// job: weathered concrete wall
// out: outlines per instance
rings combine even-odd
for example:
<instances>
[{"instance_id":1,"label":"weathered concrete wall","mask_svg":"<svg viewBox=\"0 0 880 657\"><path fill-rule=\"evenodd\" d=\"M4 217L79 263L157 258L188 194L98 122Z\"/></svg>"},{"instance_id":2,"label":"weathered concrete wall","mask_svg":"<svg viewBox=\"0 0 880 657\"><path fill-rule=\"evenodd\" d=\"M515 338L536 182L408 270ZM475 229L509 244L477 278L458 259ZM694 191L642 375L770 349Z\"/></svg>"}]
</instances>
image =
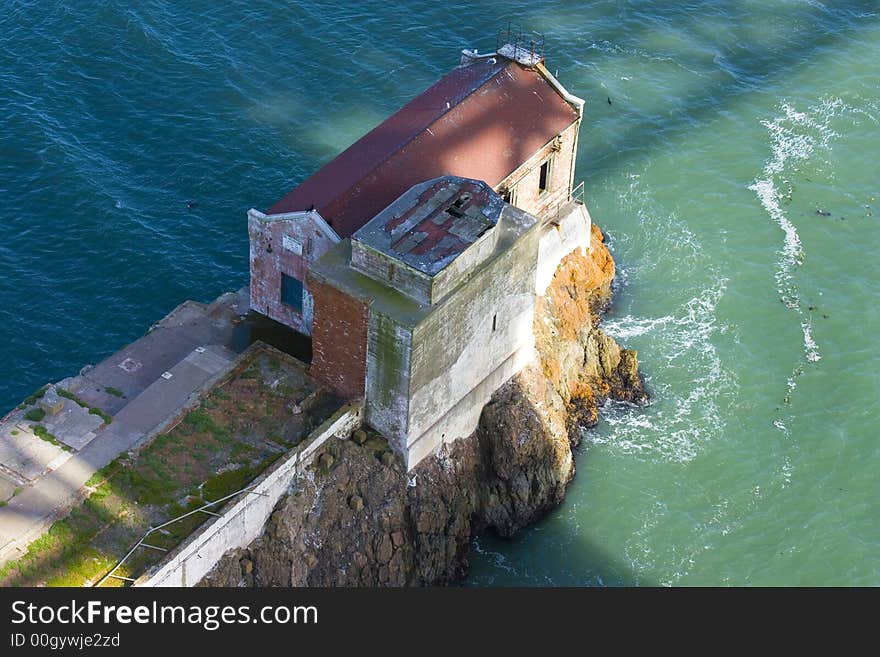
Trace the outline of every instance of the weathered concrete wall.
<instances>
[{"instance_id":1,"label":"weathered concrete wall","mask_svg":"<svg viewBox=\"0 0 880 657\"><path fill-rule=\"evenodd\" d=\"M248 214L248 228L250 244L250 304L252 309L307 335L311 334L314 301L305 281L309 264L320 257L339 239L315 212L301 212L278 215L267 215L251 209ZM304 286L302 311L297 310L281 302L282 273L302 281Z\"/></svg>"},{"instance_id":2,"label":"weathered concrete wall","mask_svg":"<svg viewBox=\"0 0 880 657\"><path fill-rule=\"evenodd\" d=\"M408 446L405 456L405 462L408 470L412 468L441 445L472 434L476 429L484 407L490 400L495 392L516 374L525 368L535 358L535 351L532 342L517 350L485 378L477 384L472 389Z\"/></svg>"},{"instance_id":3,"label":"weathered concrete wall","mask_svg":"<svg viewBox=\"0 0 880 657\"><path fill-rule=\"evenodd\" d=\"M368 304L310 276L308 281L315 305L315 319L312 326L313 346L311 375L340 394L345 399L358 399L364 397L367 366Z\"/></svg>"},{"instance_id":4,"label":"weathered concrete wall","mask_svg":"<svg viewBox=\"0 0 880 657\"><path fill-rule=\"evenodd\" d=\"M573 201L566 207L566 211L560 215L557 221L546 226L542 231L539 247L535 293L540 296L544 295L562 259L579 247L585 255L590 248L591 240L591 218L585 204Z\"/></svg>"},{"instance_id":5,"label":"weathered concrete wall","mask_svg":"<svg viewBox=\"0 0 880 657\"><path fill-rule=\"evenodd\" d=\"M532 329L535 298L534 293L540 229L538 225L477 272L425 318L413 332L407 449L411 449L414 443L421 442L420 454L425 455L444 441L450 441L470 433L472 420L496 389L482 383L498 370L497 388L518 370L502 367L515 352L531 353L534 339ZM424 435L444 417L454 420L446 430L436 429L427 443ZM449 411L458 405L456 412L464 422L459 434L458 419ZM466 397L471 401L466 408L458 404Z\"/></svg>"},{"instance_id":6,"label":"weathered concrete wall","mask_svg":"<svg viewBox=\"0 0 880 657\"><path fill-rule=\"evenodd\" d=\"M514 205L541 218L559 203L567 198L571 190L580 120L561 133L558 139L551 141L531 157L497 186L495 190L510 189L514 190ZM552 163L548 190L542 194L539 190L541 164L552 156Z\"/></svg>"},{"instance_id":7,"label":"weathered concrete wall","mask_svg":"<svg viewBox=\"0 0 880 657\"><path fill-rule=\"evenodd\" d=\"M386 254L380 252L357 240L352 240L352 253L351 264L353 268L362 273L387 286L392 287L421 303L426 304L430 303L432 281L431 277L407 265L403 262Z\"/></svg>"},{"instance_id":8,"label":"weathered concrete wall","mask_svg":"<svg viewBox=\"0 0 880 657\"><path fill-rule=\"evenodd\" d=\"M375 307L371 309L369 324L365 419L372 426L378 430L405 454L407 441L412 331L389 315L377 311Z\"/></svg>"},{"instance_id":9,"label":"weathered concrete wall","mask_svg":"<svg viewBox=\"0 0 880 657\"><path fill-rule=\"evenodd\" d=\"M296 450L291 452L257 479L252 493L243 495L218 517L208 522L158 564L136 581L134 585L147 587L174 586L180 587L193 586L205 576L228 550L246 547L262 533L265 524L279 499L288 493L292 482L312 461L318 449L329 439L335 437L346 437L362 423L362 409L358 402L341 409L313 432Z\"/></svg>"},{"instance_id":10,"label":"weathered concrete wall","mask_svg":"<svg viewBox=\"0 0 880 657\"><path fill-rule=\"evenodd\" d=\"M430 301L434 305L441 301L461 283L463 279L480 266L485 261L492 256L497 246L498 238L504 227L496 226L487 232L450 263L433 278Z\"/></svg>"}]
</instances>

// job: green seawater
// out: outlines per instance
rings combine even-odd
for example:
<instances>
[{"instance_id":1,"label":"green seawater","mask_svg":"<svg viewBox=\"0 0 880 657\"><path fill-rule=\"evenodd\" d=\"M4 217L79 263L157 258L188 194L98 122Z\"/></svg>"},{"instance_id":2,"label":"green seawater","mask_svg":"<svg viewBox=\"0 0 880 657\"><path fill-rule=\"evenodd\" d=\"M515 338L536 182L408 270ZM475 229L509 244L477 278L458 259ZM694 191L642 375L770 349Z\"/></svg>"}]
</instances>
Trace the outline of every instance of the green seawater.
<instances>
[{"instance_id":1,"label":"green seawater","mask_svg":"<svg viewBox=\"0 0 880 657\"><path fill-rule=\"evenodd\" d=\"M587 100L577 168L593 218L603 229L618 266L617 294L603 328L625 346L636 349L653 401L643 408L609 403L577 452L577 474L561 507L510 541L480 535L472 552L469 585L880 585L878 306L880 295L880 2L797 0L725 2L363 2L342 7L333 2L117 2L68 5L0 0L0 408L10 408L39 384L69 375L127 343L185 298L206 300L247 283L246 209L264 208L457 63L460 48L491 50L508 19L545 35L547 65L571 91Z\"/></svg>"}]
</instances>

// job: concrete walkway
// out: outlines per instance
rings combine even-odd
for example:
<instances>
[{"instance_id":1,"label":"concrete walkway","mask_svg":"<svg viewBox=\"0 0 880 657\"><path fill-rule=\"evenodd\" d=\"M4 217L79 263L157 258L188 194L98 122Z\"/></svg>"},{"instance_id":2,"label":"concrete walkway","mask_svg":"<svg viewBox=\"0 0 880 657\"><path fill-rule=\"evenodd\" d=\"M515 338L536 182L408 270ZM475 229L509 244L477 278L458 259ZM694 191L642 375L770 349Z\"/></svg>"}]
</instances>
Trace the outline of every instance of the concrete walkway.
<instances>
[{"instance_id":1,"label":"concrete walkway","mask_svg":"<svg viewBox=\"0 0 880 657\"><path fill-rule=\"evenodd\" d=\"M0 564L23 555L28 544L47 530L56 519L63 517L78 500L88 479L120 454L133 448L177 418L184 409L196 402L201 392L210 387L229 369L240 349L233 350L237 321L247 310L245 298L241 292L224 295L208 306L188 301L173 311L148 334L107 359L99 365L63 382L64 386L89 403L113 415L113 422L62 464L25 489L0 509ZM107 394L108 386L123 391L124 397Z\"/></svg>"}]
</instances>

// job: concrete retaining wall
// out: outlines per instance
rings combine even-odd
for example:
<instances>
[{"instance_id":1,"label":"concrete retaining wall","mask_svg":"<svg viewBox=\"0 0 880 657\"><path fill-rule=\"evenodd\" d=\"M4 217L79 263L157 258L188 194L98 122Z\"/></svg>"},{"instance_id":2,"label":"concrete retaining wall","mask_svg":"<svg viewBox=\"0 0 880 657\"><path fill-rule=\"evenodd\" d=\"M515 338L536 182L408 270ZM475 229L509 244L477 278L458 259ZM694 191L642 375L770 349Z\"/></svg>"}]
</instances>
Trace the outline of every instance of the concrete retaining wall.
<instances>
[{"instance_id":1,"label":"concrete retaining wall","mask_svg":"<svg viewBox=\"0 0 880 657\"><path fill-rule=\"evenodd\" d=\"M570 210L559 217L557 222L545 227L541 236L538 253L538 267L535 282L535 293L539 296L543 296L552 280L562 259L579 247L585 252L590 249L591 239L591 218L585 205L575 202L569 206Z\"/></svg>"},{"instance_id":2,"label":"concrete retaining wall","mask_svg":"<svg viewBox=\"0 0 880 657\"><path fill-rule=\"evenodd\" d=\"M135 582L134 586L154 587L165 586L194 586L210 571L228 550L246 547L262 533L265 524L279 499L289 492L292 481L309 465L320 448L330 438L347 436L362 423L362 404L357 402L343 407L314 431L296 450L289 453L256 479L252 492L245 493L217 517L202 526L163 560Z\"/></svg>"}]
</instances>

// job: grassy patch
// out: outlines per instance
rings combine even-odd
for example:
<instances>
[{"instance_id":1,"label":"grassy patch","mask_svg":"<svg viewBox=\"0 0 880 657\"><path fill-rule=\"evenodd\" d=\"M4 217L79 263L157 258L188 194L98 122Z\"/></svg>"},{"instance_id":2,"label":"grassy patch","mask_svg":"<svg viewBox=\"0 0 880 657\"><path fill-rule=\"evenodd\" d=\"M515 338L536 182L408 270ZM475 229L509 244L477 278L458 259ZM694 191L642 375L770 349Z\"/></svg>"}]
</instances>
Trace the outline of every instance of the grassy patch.
<instances>
[{"instance_id":1,"label":"grassy patch","mask_svg":"<svg viewBox=\"0 0 880 657\"><path fill-rule=\"evenodd\" d=\"M99 416L105 423L110 424L112 421L112 417L97 407L93 407L76 395L63 388L57 387L56 391L59 395L73 401L82 407L87 409L89 413Z\"/></svg>"},{"instance_id":2,"label":"grassy patch","mask_svg":"<svg viewBox=\"0 0 880 657\"><path fill-rule=\"evenodd\" d=\"M10 433L12 436L16 436L20 434L20 431L16 429L12 429Z\"/></svg>"},{"instance_id":3,"label":"grassy patch","mask_svg":"<svg viewBox=\"0 0 880 657\"><path fill-rule=\"evenodd\" d=\"M238 441L233 444L230 456L233 460L238 460L242 457L250 455L254 451L254 447L248 443L242 441Z\"/></svg>"},{"instance_id":4,"label":"grassy patch","mask_svg":"<svg viewBox=\"0 0 880 657\"><path fill-rule=\"evenodd\" d=\"M117 388L108 386L103 390L109 394L120 398L124 398L125 396L123 392Z\"/></svg>"},{"instance_id":5,"label":"grassy patch","mask_svg":"<svg viewBox=\"0 0 880 657\"><path fill-rule=\"evenodd\" d=\"M25 413L24 416L25 419L32 422L41 422L44 418L46 414L42 408L33 408Z\"/></svg>"},{"instance_id":6,"label":"grassy patch","mask_svg":"<svg viewBox=\"0 0 880 657\"><path fill-rule=\"evenodd\" d=\"M59 387L55 389L59 396L64 397L73 401L82 407L86 408L90 408L89 404L74 394L65 389Z\"/></svg>"},{"instance_id":7,"label":"grassy patch","mask_svg":"<svg viewBox=\"0 0 880 657\"><path fill-rule=\"evenodd\" d=\"M71 451L70 447L62 443L42 425L38 424L32 424L30 427L34 434L41 439L54 445L57 446L66 451Z\"/></svg>"},{"instance_id":8,"label":"grassy patch","mask_svg":"<svg viewBox=\"0 0 880 657\"><path fill-rule=\"evenodd\" d=\"M23 492L23 488L19 487L17 488L15 488L12 494L12 497L14 497L18 495L22 492Z\"/></svg>"},{"instance_id":9,"label":"grassy patch","mask_svg":"<svg viewBox=\"0 0 880 657\"><path fill-rule=\"evenodd\" d=\"M261 373L271 369L270 356L263 356L249 365L247 370L207 396L203 405L185 414L180 423L133 454L123 454L87 481L91 496L33 544L22 557L0 568L0 586L80 585L100 579L151 528L242 490L285 452L282 426L291 415L284 405L289 401L263 383ZM198 511L149 534L148 543L171 550L211 516ZM160 551L139 548L116 573L135 578L164 557ZM279 385L292 385L298 396L306 393L307 382L280 359ZM66 390L58 394L85 406L80 399ZM33 430L47 439L52 435L37 424ZM120 586L125 583L109 579L104 585ZM225 503L211 507L217 513ZM302 436L296 435L290 438L298 443Z\"/></svg>"},{"instance_id":10,"label":"grassy patch","mask_svg":"<svg viewBox=\"0 0 880 657\"><path fill-rule=\"evenodd\" d=\"M19 407L23 408L34 404L43 397L49 386L48 385L44 385L26 398Z\"/></svg>"},{"instance_id":11,"label":"grassy patch","mask_svg":"<svg viewBox=\"0 0 880 657\"><path fill-rule=\"evenodd\" d=\"M112 416L109 415L96 407L89 408L89 413L95 415L99 416L105 423L110 424L113 420Z\"/></svg>"}]
</instances>

